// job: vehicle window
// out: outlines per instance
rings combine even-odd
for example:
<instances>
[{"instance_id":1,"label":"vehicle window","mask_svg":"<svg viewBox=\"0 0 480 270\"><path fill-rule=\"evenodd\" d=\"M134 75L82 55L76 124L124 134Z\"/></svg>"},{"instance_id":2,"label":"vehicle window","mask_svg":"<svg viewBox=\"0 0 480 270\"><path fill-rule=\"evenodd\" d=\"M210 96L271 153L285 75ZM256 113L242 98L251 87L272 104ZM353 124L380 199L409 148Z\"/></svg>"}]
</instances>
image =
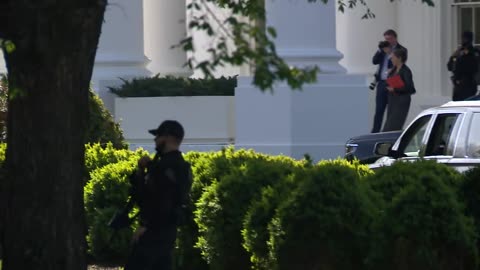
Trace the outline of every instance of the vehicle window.
<instances>
[{"instance_id":1,"label":"vehicle window","mask_svg":"<svg viewBox=\"0 0 480 270\"><path fill-rule=\"evenodd\" d=\"M453 155L453 148L454 144L451 135L456 122L460 118L460 114L448 113L450 114L439 114L436 119L431 132L428 142L425 154L427 156L432 156Z\"/></svg>"},{"instance_id":2,"label":"vehicle window","mask_svg":"<svg viewBox=\"0 0 480 270\"><path fill-rule=\"evenodd\" d=\"M469 133L468 137L467 154L470 157L480 158L480 113L474 113L473 115Z\"/></svg>"},{"instance_id":3,"label":"vehicle window","mask_svg":"<svg viewBox=\"0 0 480 270\"><path fill-rule=\"evenodd\" d=\"M401 140L399 148L399 152L404 154L409 157L418 157L422 146L422 140L426 131L429 122L431 118L431 115L426 115L416 120L408 129L405 133Z\"/></svg>"}]
</instances>

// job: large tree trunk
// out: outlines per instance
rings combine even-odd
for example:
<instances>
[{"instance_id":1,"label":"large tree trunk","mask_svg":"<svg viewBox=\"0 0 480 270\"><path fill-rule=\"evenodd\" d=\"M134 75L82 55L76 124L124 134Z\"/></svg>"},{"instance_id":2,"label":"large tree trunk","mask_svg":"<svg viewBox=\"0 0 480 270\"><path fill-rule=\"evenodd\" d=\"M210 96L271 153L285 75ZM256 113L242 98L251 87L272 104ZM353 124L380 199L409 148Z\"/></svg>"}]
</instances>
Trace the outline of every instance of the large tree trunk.
<instances>
[{"instance_id":1,"label":"large tree trunk","mask_svg":"<svg viewBox=\"0 0 480 270\"><path fill-rule=\"evenodd\" d=\"M3 270L86 269L86 230L83 203L84 155L84 142L88 105L88 91L105 8L107 0L8 0L8 11L7 24L0 27L1 35L14 43L16 49L9 53L4 50L8 73L10 98L8 112L6 168L7 176L3 182L0 196L3 204Z\"/></svg>"}]
</instances>

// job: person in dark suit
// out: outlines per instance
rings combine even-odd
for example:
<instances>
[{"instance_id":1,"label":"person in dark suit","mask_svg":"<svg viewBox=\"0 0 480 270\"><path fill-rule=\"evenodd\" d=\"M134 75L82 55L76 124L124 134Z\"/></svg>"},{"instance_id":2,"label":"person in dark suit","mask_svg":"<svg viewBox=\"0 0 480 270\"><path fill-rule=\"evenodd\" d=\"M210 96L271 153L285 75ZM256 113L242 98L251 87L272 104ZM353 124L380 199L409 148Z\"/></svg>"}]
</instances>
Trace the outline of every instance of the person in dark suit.
<instances>
[{"instance_id":1,"label":"person in dark suit","mask_svg":"<svg viewBox=\"0 0 480 270\"><path fill-rule=\"evenodd\" d=\"M177 228L182 218L183 207L189 199L189 194L192 182L191 167L189 163L185 161L179 149L184 137L184 129L179 122L172 120L166 120L156 129L148 130L155 138L157 154L152 161L149 156L142 157L138 163L138 167L132 180L132 192L133 199L139 207L139 227L133 237L133 246L124 270L151 270L156 269L169 270L173 268L172 259L177 233Z\"/></svg>"},{"instance_id":2,"label":"person in dark suit","mask_svg":"<svg viewBox=\"0 0 480 270\"><path fill-rule=\"evenodd\" d=\"M388 102L388 92L386 88L387 86L385 81L388 76L389 69L392 68L392 63L390 57L392 50L403 48L406 52L408 50L397 42L397 33L393 30L389 29L384 34L385 41L380 42L379 47L372 60L373 64L378 66L377 72L375 74L375 79L377 83L376 90L376 106L373 127L371 132L374 133L380 132L385 112Z\"/></svg>"},{"instance_id":3,"label":"person in dark suit","mask_svg":"<svg viewBox=\"0 0 480 270\"><path fill-rule=\"evenodd\" d=\"M412 72L409 67L405 64L407 60L407 52L405 48L400 48L393 51L391 59L393 67L389 74L389 78L398 75L405 85L400 88L396 88L387 85L388 97L388 106L387 117L383 131L384 132L402 130L409 111L411 100L411 95L415 94L416 91L413 80Z\"/></svg>"},{"instance_id":4,"label":"person in dark suit","mask_svg":"<svg viewBox=\"0 0 480 270\"><path fill-rule=\"evenodd\" d=\"M480 55L479 51L473 46L473 32L467 31L462 34L462 44L459 49L454 52L447 63L448 70L452 72L453 93L452 100L455 101L463 101L477 93L477 82L475 78L478 71L478 63Z\"/></svg>"}]
</instances>

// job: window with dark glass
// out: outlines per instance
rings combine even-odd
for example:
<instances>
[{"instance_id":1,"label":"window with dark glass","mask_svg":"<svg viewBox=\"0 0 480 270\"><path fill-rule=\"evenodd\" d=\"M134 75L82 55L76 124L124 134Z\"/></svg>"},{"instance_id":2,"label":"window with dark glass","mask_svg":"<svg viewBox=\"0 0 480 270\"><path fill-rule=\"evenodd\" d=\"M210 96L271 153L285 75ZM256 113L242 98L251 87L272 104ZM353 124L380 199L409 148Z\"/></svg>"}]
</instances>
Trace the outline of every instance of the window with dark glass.
<instances>
[{"instance_id":1,"label":"window with dark glass","mask_svg":"<svg viewBox=\"0 0 480 270\"><path fill-rule=\"evenodd\" d=\"M456 37L457 45L461 45L461 36L464 31L470 31L474 33L474 47L480 47L480 0L455 0L453 5L456 9L457 18L457 22Z\"/></svg>"},{"instance_id":2,"label":"window with dark glass","mask_svg":"<svg viewBox=\"0 0 480 270\"><path fill-rule=\"evenodd\" d=\"M448 113L450 114L439 114L436 119L429 137L426 150L425 152L425 156L442 156L453 155L454 142L454 138L452 137L452 133L454 130L455 125L460 118L460 114Z\"/></svg>"}]
</instances>

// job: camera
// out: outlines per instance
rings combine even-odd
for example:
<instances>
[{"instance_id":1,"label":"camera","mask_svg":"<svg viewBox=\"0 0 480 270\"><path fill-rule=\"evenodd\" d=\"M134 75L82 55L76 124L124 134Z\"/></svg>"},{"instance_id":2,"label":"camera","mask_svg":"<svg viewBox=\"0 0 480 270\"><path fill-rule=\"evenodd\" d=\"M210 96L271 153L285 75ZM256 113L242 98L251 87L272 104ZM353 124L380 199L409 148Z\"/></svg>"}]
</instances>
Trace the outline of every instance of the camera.
<instances>
[{"instance_id":1,"label":"camera","mask_svg":"<svg viewBox=\"0 0 480 270\"><path fill-rule=\"evenodd\" d=\"M380 41L378 46L380 50L381 49L386 48L386 47L390 47L390 43L387 41Z\"/></svg>"},{"instance_id":2,"label":"camera","mask_svg":"<svg viewBox=\"0 0 480 270\"><path fill-rule=\"evenodd\" d=\"M377 82L378 81L374 80L370 83L369 88L369 89L373 91L375 88L377 84Z\"/></svg>"}]
</instances>

